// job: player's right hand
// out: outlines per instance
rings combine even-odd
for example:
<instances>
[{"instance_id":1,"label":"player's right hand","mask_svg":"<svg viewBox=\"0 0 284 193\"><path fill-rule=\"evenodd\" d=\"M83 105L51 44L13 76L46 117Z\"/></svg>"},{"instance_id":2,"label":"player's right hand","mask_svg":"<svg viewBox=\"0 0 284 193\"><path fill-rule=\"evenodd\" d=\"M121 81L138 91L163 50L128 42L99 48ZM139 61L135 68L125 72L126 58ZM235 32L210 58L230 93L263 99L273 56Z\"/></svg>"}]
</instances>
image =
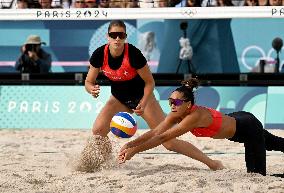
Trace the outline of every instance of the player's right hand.
<instances>
[{"instance_id":1,"label":"player's right hand","mask_svg":"<svg viewBox=\"0 0 284 193\"><path fill-rule=\"evenodd\" d=\"M90 92L93 97L97 98L99 96L100 90L100 86L96 84L97 85L95 85L91 88L91 92Z\"/></svg>"}]
</instances>

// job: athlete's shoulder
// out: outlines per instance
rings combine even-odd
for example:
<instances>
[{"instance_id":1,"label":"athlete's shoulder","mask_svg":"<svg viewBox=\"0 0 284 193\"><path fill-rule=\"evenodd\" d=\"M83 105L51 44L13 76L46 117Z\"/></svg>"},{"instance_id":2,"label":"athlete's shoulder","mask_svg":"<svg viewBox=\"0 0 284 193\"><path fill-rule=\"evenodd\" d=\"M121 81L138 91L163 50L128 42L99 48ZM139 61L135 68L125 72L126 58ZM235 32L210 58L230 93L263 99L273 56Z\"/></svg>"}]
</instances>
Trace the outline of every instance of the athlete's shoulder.
<instances>
[{"instance_id":1,"label":"athlete's shoulder","mask_svg":"<svg viewBox=\"0 0 284 193\"><path fill-rule=\"evenodd\" d=\"M104 53L104 49L106 44L104 45L103 45L95 49L92 54L91 58L96 57L94 58L103 57Z\"/></svg>"},{"instance_id":2,"label":"athlete's shoulder","mask_svg":"<svg viewBox=\"0 0 284 193\"><path fill-rule=\"evenodd\" d=\"M201 108L205 109L209 109L216 110L214 107L210 107L201 105L196 105L195 103L192 107L192 109L203 109Z\"/></svg>"},{"instance_id":3,"label":"athlete's shoulder","mask_svg":"<svg viewBox=\"0 0 284 193\"><path fill-rule=\"evenodd\" d=\"M104 49L105 45L103 45L94 50L89 60L90 64L95 67L98 68L102 66L104 55Z\"/></svg>"},{"instance_id":4,"label":"athlete's shoulder","mask_svg":"<svg viewBox=\"0 0 284 193\"><path fill-rule=\"evenodd\" d=\"M103 45L95 49L94 52L99 52L104 51L104 49L106 45L106 44Z\"/></svg>"}]
</instances>

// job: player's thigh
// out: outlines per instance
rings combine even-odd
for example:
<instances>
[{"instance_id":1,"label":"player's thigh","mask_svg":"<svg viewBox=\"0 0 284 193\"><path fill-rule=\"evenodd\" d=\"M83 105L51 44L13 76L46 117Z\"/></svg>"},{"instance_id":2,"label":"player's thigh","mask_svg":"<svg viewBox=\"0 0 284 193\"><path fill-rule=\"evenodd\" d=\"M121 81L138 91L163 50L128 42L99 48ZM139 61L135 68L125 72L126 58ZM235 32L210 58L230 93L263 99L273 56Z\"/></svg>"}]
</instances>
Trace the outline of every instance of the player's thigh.
<instances>
[{"instance_id":1,"label":"player's thigh","mask_svg":"<svg viewBox=\"0 0 284 193\"><path fill-rule=\"evenodd\" d=\"M94 123L93 128L94 129L100 129L98 130L104 129L108 129L109 131L109 125L112 118L116 113L121 111L126 112L131 112L131 110L124 105L115 98L116 97L111 96L102 109L98 115Z\"/></svg>"},{"instance_id":2,"label":"player's thigh","mask_svg":"<svg viewBox=\"0 0 284 193\"><path fill-rule=\"evenodd\" d=\"M152 94L150 98L148 103L145 108L142 117L147 123L151 129L154 129L156 127L164 120L165 116L165 115L161 107L156 99L153 94Z\"/></svg>"}]
</instances>

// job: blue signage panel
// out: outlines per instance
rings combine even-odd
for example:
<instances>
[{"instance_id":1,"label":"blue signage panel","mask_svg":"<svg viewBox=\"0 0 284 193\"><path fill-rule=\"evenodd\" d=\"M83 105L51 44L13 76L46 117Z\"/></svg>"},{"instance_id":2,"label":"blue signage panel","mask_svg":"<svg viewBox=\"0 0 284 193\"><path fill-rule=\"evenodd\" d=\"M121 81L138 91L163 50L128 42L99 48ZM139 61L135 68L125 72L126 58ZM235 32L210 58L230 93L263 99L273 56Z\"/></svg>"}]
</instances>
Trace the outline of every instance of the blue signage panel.
<instances>
[{"instance_id":1,"label":"blue signage panel","mask_svg":"<svg viewBox=\"0 0 284 193\"><path fill-rule=\"evenodd\" d=\"M84 86L0 86L0 128L28 128L51 129L57 128L68 129L91 129L93 123L98 114L110 96L110 86L102 86L100 96L96 99L86 92ZM201 87L195 92L196 100L196 104L219 109L222 113L227 113L244 110L252 113L264 124L265 128L275 128L284 129L284 116L282 112L284 108L284 87ZM177 87L162 86L155 89L155 95L165 113L168 113L170 110L167 99L171 92ZM139 129L146 129L148 127L141 117L135 116L137 120Z\"/></svg>"}]
</instances>

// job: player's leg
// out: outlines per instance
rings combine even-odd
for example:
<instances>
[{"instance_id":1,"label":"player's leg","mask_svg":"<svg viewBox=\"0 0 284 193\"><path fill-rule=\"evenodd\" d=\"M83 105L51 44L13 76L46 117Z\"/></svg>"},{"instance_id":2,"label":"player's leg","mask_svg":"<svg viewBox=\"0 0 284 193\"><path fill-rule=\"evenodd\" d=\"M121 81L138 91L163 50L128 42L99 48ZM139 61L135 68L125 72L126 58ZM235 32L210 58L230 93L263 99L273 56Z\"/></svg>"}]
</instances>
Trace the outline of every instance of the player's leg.
<instances>
[{"instance_id":1,"label":"player's leg","mask_svg":"<svg viewBox=\"0 0 284 193\"><path fill-rule=\"evenodd\" d=\"M259 173L263 175L266 175L266 152L265 145L264 130L262 125L254 115L250 114L250 116L247 121L246 128L246 140L244 144L245 148L245 157L247 169L247 172L250 172Z\"/></svg>"},{"instance_id":2,"label":"player's leg","mask_svg":"<svg viewBox=\"0 0 284 193\"><path fill-rule=\"evenodd\" d=\"M96 119L93 125L92 131L94 135L100 135L106 137L110 130L110 123L112 118L116 113L121 111L126 112L131 112L131 110L124 105L114 97L112 95L101 110Z\"/></svg>"},{"instance_id":3,"label":"player's leg","mask_svg":"<svg viewBox=\"0 0 284 193\"><path fill-rule=\"evenodd\" d=\"M280 151L284 153L284 138L277 136L276 136L272 134L266 130L264 128L263 134L264 132L265 144L266 150L273 151L271 150L276 151Z\"/></svg>"},{"instance_id":4,"label":"player's leg","mask_svg":"<svg viewBox=\"0 0 284 193\"><path fill-rule=\"evenodd\" d=\"M126 106L122 104L115 98L111 96L99 113L93 125L92 131L94 135L87 139L87 142L81 154L77 167L77 170L91 172L101 168L105 162L111 158L110 156L112 151L112 145L110 141L107 136L110 130L110 122L112 118L117 112L122 111L130 111Z\"/></svg>"},{"instance_id":5,"label":"player's leg","mask_svg":"<svg viewBox=\"0 0 284 193\"><path fill-rule=\"evenodd\" d=\"M263 134L255 133L255 135L251 137L248 138L248 141L245 142L245 158L247 170L247 172L259 173L263 175L266 175L266 156L265 143L264 139Z\"/></svg>"}]
</instances>

